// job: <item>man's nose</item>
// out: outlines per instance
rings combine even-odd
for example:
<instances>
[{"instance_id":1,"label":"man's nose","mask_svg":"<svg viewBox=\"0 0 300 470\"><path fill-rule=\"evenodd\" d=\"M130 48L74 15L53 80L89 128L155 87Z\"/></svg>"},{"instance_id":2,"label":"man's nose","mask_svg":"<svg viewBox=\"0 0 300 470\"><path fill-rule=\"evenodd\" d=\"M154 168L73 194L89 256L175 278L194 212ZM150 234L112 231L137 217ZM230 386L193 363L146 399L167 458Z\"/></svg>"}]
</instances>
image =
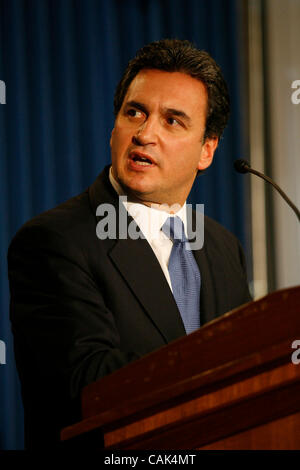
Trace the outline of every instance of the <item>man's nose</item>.
<instances>
[{"instance_id":1,"label":"man's nose","mask_svg":"<svg viewBox=\"0 0 300 470\"><path fill-rule=\"evenodd\" d=\"M145 145L154 144L157 142L158 132L158 124L156 120L155 119L147 118L139 127L133 137L132 141L137 145Z\"/></svg>"}]
</instances>

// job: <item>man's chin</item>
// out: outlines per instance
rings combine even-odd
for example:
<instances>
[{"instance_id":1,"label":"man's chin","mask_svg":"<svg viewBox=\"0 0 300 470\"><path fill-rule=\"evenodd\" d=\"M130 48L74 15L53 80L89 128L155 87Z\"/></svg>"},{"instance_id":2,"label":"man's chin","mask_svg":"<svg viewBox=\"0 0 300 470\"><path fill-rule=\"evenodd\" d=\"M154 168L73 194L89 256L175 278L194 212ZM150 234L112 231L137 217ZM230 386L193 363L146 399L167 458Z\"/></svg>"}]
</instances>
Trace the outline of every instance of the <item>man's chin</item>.
<instances>
[{"instance_id":1,"label":"man's chin","mask_svg":"<svg viewBox=\"0 0 300 470\"><path fill-rule=\"evenodd\" d=\"M166 192L163 193L156 183L154 187L153 181L147 181L145 177L142 181L142 179L132 178L119 178L118 181L127 197L127 201L141 203L149 206L152 204L159 205L166 204L172 206L173 202L169 202L172 200L171 195ZM175 204L183 205L179 202Z\"/></svg>"},{"instance_id":2,"label":"man's chin","mask_svg":"<svg viewBox=\"0 0 300 470\"><path fill-rule=\"evenodd\" d=\"M136 198L147 201L150 196L151 199L151 195L155 194L155 188L153 188L153 182L148 182L139 178L124 178L119 179L119 183L122 187L127 196L131 198Z\"/></svg>"}]
</instances>

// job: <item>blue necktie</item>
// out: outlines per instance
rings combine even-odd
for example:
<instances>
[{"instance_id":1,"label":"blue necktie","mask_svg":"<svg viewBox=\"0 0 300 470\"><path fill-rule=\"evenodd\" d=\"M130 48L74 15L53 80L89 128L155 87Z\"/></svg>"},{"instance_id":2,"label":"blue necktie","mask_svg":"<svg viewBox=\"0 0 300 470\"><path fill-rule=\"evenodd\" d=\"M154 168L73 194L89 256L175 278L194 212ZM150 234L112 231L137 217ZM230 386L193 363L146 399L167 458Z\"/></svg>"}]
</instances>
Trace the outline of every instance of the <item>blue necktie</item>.
<instances>
[{"instance_id":1,"label":"blue necktie","mask_svg":"<svg viewBox=\"0 0 300 470\"><path fill-rule=\"evenodd\" d=\"M161 229L173 242L173 245L168 266L172 287L174 297L183 320L187 335L200 327L200 291L201 279L199 269L194 257L192 251L187 249L188 240L186 239L184 231L184 225L181 219L177 216L173 217L169 217L164 224Z\"/></svg>"}]
</instances>

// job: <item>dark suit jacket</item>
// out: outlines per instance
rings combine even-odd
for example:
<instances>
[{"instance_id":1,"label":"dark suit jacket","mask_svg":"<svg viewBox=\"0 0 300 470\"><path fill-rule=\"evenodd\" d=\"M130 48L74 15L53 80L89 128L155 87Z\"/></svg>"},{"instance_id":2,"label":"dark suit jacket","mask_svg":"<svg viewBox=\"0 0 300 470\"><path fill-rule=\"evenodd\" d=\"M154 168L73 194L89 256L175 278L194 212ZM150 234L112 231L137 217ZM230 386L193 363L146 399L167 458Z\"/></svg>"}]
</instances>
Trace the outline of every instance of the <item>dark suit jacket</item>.
<instances>
[{"instance_id":1,"label":"dark suit jacket","mask_svg":"<svg viewBox=\"0 0 300 470\"><path fill-rule=\"evenodd\" d=\"M108 169L105 169L87 191L57 207L36 217L21 228L11 243L8 257L11 294L11 320L14 337L16 362L21 381L25 415L26 447L51 446L58 442L60 429L80 419L80 390L86 385L138 358L184 335L185 331L179 312L168 284L157 260L148 242L144 239L99 240L96 235L96 209L100 203L111 203L118 208L118 197L108 180ZM247 284L243 253L236 238L213 220L206 218L204 248L194 253L201 272L201 325L250 300Z\"/></svg>"}]
</instances>

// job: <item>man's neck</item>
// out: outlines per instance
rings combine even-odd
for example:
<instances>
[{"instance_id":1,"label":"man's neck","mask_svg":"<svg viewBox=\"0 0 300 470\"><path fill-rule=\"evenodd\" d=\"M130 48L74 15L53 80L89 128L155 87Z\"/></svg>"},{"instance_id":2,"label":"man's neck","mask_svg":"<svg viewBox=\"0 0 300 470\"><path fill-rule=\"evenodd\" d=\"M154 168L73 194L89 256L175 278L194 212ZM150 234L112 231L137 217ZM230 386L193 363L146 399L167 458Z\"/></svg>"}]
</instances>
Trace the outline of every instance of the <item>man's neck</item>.
<instances>
[{"instance_id":1,"label":"man's neck","mask_svg":"<svg viewBox=\"0 0 300 470\"><path fill-rule=\"evenodd\" d=\"M180 204L178 203L170 205L166 203L160 203L142 200L135 196L126 192L123 186L116 179L113 174L112 165L109 170L109 179L113 187L119 196L127 196L128 202L140 204L150 207L156 210L160 210L172 214L174 214L181 210L185 204Z\"/></svg>"}]
</instances>

